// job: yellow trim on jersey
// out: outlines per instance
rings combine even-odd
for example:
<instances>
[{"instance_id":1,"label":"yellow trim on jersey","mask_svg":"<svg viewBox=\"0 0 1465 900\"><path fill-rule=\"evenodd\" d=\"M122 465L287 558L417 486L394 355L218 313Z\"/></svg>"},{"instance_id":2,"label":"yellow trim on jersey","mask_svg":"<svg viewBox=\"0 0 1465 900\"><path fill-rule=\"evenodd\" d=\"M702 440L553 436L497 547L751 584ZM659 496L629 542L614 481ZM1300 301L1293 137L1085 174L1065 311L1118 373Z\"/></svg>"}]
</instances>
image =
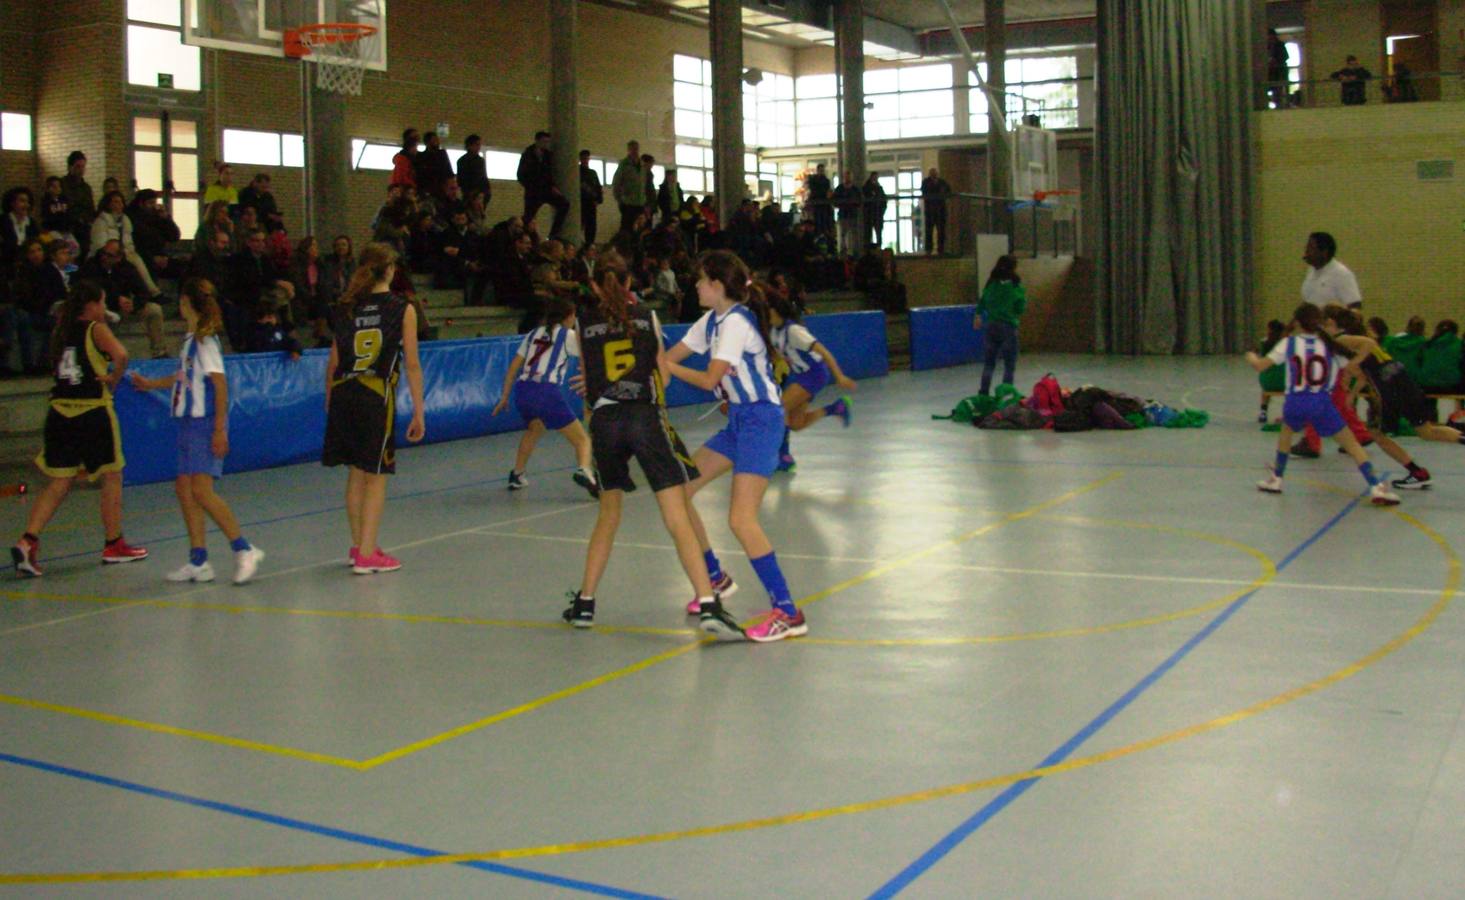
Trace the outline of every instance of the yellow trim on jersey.
<instances>
[{"instance_id":1,"label":"yellow trim on jersey","mask_svg":"<svg viewBox=\"0 0 1465 900\"><path fill-rule=\"evenodd\" d=\"M83 343L86 353L94 374L102 385L103 399L110 401L112 394L110 387L102 379L109 373L110 365L110 359L101 352L95 341L93 334L96 322L92 322L88 324Z\"/></svg>"}]
</instances>

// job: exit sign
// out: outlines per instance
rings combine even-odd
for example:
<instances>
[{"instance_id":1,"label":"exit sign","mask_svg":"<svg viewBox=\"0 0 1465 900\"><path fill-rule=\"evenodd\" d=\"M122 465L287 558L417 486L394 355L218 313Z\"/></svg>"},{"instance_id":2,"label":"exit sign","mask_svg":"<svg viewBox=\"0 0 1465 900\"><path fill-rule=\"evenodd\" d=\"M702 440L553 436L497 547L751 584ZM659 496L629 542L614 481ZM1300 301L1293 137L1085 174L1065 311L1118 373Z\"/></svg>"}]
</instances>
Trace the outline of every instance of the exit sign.
<instances>
[{"instance_id":1,"label":"exit sign","mask_svg":"<svg viewBox=\"0 0 1465 900\"><path fill-rule=\"evenodd\" d=\"M174 76L170 73L159 73L157 78L158 82L159 89L173 89L174 85Z\"/></svg>"}]
</instances>

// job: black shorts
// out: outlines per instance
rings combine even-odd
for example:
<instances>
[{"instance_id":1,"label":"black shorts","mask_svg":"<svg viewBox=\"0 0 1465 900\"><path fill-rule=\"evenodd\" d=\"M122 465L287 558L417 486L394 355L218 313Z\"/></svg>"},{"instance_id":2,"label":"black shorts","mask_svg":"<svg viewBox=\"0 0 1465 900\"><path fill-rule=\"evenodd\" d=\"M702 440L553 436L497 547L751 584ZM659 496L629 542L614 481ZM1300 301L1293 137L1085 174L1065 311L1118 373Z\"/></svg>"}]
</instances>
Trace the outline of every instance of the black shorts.
<instances>
[{"instance_id":1,"label":"black shorts","mask_svg":"<svg viewBox=\"0 0 1465 900\"><path fill-rule=\"evenodd\" d=\"M652 491L657 492L684 484L699 476L684 445L666 419L664 408L650 403L619 403L595 409L592 413L589 428L598 478L602 489L630 491L636 489L629 470L629 460L634 457L639 464Z\"/></svg>"},{"instance_id":2,"label":"black shorts","mask_svg":"<svg viewBox=\"0 0 1465 900\"><path fill-rule=\"evenodd\" d=\"M334 386L331 392L321 464L328 466L346 465L374 474L395 474L395 455L394 418L395 394L394 385L386 384L380 392L361 380L350 380Z\"/></svg>"},{"instance_id":3,"label":"black shorts","mask_svg":"<svg viewBox=\"0 0 1465 900\"><path fill-rule=\"evenodd\" d=\"M81 474L93 476L122 470L125 463L121 447L120 430L113 406L109 405L75 409L68 414L53 405L48 411L44 426L43 451L36 457L36 464L46 476L69 477Z\"/></svg>"},{"instance_id":4,"label":"black shorts","mask_svg":"<svg viewBox=\"0 0 1465 900\"><path fill-rule=\"evenodd\" d=\"M1414 427L1432 421L1433 417L1428 400L1424 392L1405 372L1403 365L1395 360L1383 365L1373 382L1379 395L1380 405L1378 428L1386 433L1398 429L1401 418Z\"/></svg>"}]
</instances>

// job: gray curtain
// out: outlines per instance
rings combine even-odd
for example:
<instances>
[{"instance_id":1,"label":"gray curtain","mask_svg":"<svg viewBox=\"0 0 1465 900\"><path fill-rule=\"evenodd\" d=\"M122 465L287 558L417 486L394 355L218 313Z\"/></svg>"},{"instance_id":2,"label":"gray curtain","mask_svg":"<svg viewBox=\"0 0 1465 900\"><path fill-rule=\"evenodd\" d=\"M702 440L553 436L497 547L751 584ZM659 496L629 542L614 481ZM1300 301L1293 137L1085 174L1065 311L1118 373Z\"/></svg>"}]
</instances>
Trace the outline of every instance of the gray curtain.
<instances>
[{"instance_id":1,"label":"gray curtain","mask_svg":"<svg viewBox=\"0 0 1465 900\"><path fill-rule=\"evenodd\" d=\"M1252 0L1098 0L1098 146L1096 155L1099 216L1097 350L1120 353L1225 353L1240 351L1251 339L1252 252L1249 222L1252 202L1251 65Z\"/></svg>"}]
</instances>

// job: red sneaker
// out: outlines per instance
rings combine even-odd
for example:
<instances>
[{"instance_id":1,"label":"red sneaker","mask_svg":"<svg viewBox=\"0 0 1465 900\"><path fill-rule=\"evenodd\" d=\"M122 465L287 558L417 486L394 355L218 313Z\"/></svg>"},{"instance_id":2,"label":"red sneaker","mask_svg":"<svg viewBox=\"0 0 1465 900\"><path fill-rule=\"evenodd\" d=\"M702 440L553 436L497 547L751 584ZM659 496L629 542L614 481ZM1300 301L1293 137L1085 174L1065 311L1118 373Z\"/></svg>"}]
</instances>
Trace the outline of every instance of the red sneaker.
<instances>
[{"instance_id":1,"label":"red sneaker","mask_svg":"<svg viewBox=\"0 0 1465 900\"><path fill-rule=\"evenodd\" d=\"M123 564L142 560L148 557L149 553L146 548L129 546L124 540L120 539L114 543L106 545L103 550L101 560L103 564Z\"/></svg>"},{"instance_id":2,"label":"red sneaker","mask_svg":"<svg viewBox=\"0 0 1465 900\"><path fill-rule=\"evenodd\" d=\"M371 555L359 554L353 569L354 574L367 575L392 572L399 570L402 566L401 561L379 549Z\"/></svg>"},{"instance_id":3,"label":"red sneaker","mask_svg":"<svg viewBox=\"0 0 1465 900\"><path fill-rule=\"evenodd\" d=\"M39 544L23 538L11 548L12 561L17 574L27 577L39 577L43 575L43 571L38 562L38 556Z\"/></svg>"}]
</instances>

